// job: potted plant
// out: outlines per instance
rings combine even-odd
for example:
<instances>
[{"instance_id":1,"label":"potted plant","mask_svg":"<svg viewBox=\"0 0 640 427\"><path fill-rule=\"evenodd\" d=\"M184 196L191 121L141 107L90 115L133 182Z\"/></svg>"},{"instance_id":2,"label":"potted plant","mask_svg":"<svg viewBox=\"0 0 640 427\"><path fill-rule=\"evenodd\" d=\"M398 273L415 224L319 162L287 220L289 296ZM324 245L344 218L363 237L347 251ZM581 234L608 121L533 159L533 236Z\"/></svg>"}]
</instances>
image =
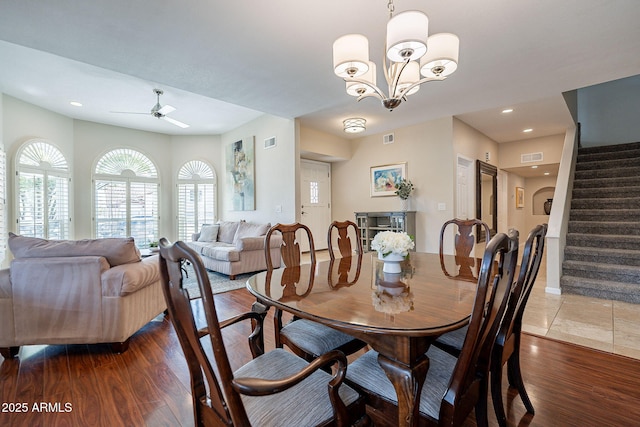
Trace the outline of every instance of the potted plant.
<instances>
[{"instance_id":1,"label":"potted plant","mask_svg":"<svg viewBox=\"0 0 640 427\"><path fill-rule=\"evenodd\" d=\"M402 203L401 207L403 211L407 211L409 208L409 198L412 192L415 188L414 184L409 180L402 178L397 182L395 184L395 190L396 188L395 194L400 198Z\"/></svg>"}]
</instances>

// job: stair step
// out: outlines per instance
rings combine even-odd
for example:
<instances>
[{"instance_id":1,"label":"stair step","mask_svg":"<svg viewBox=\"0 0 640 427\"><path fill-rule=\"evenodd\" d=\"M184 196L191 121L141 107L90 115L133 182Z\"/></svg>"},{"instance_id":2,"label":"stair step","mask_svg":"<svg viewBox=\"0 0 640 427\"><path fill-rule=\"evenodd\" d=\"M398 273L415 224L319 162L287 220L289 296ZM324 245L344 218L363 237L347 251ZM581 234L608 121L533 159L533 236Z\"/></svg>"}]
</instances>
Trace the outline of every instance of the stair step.
<instances>
[{"instance_id":1,"label":"stair step","mask_svg":"<svg viewBox=\"0 0 640 427\"><path fill-rule=\"evenodd\" d=\"M635 142L631 143L604 145L587 147L583 147L579 148L578 153L581 154L589 154L612 153L617 153L623 151L630 151L640 149L640 142Z\"/></svg>"},{"instance_id":2,"label":"stair step","mask_svg":"<svg viewBox=\"0 0 640 427\"><path fill-rule=\"evenodd\" d=\"M596 263L580 261L566 260L563 263L563 275L602 280L608 280L616 282L629 283L633 283L638 284L638 289L640 292L640 267L636 266L601 263Z\"/></svg>"},{"instance_id":3,"label":"stair step","mask_svg":"<svg viewBox=\"0 0 640 427\"><path fill-rule=\"evenodd\" d=\"M578 170L575 171L575 179L591 179L606 178L629 177L636 177L640 175L640 166L625 166L625 167L602 169ZM636 183L637 185L637 178Z\"/></svg>"},{"instance_id":4,"label":"stair step","mask_svg":"<svg viewBox=\"0 0 640 427\"><path fill-rule=\"evenodd\" d=\"M631 218L640 218L640 209L597 209L597 206L592 206L592 209L575 209L572 204L572 208L570 212L570 221L587 221L592 222L596 221L605 222L623 222L627 221ZM640 207L640 199L638 202L638 207Z\"/></svg>"},{"instance_id":5,"label":"stair step","mask_svg":"<svg viewBox=\"0 0 640 427\"><path fill-rule=\"evenodd\" d=\"M591 247L600 248L612 248L630 250L640 250L640 236L632 235L608 235L604 234L600 235L594 235L587 233L568 233L566 243L567 246Z\"/></svg>"},{"instance_id":6,"label":"stair step","mask_svg":"<svg viewBox=\"0 0 640 427\"><path fill-rule=\"evenodd\" d=\"M571 209L600 209L604 210L619 209L640 209L640 197L614 198L594 198L572 199Z\"/></svg>"},{"instance_id":7,"label":"stair step","mask_svg":"<svg viewBox=\"0 0 640 427\"><path fill-rule=\"evenodd\" d=\"M636 187L638 184L638 177L636 176L617 177L601 178L592 177L592 178L585 177L579 178L576 176L574 182L574 189L579 188L593 189L597 188L622 187Z\"/></svg>"},{"instance_id":8,"label":"stair step","mask_svg":"<svg viewBox=\"0 0 640 427\"><path fill-rule=\"evenodd\" d=\"M638 284L620 283L607 280L589 279L563 275L560 280L561 289L563 293L575 294L598 298L622 301L639 304L640 302L640 287Z\"/></svg>"},{"instance_id":9,"label":"stair step","mask_svg":"<svg viewBox=\"0 0 640 427\"><path fill-rule=\"evenodd\" d=\"M585 159L578 159L576 166L576 171L592 171L597 170L630 167L640 167L640 157L634 155L632 156L624 156L619 158L601 159L590 161L582 161Z\"/></svg>"},{"instance_id":10,"label":"stair step","mask_svg":"<svg viewBox=\"0 0 640 427\"><path fill-rule=\"evenodd\" d=\"M603 263L623 265L634 266L640 267L640 250L624 249L613 248L591 247L565 246L565 261L577 261L597 263Z\"/></svg>"},{"instance_id":11,"label":"stair step","mask_svg":"<svg viewBox=\"0 0 640 427\"><path fill-rule=\"evenodd\" d=\"M610 151L606 151L590 153L584 153L580 149L577 158L577 163L603 161L617 159L623 159L627 158L640 157L640 145L636 145L635 148L631 148L626 150Z\"/></svg>"},{"instance_id":12,"label":"stair step","mask_svg":"<svg viewBox=\"0 0 640 427\"><path fill-rule=\"evenodd\" d=\"M640 198L640 186L619 187L605 187L583 188L574 188L572 194L572 200L577 200L588 199L592 201L603 199L630 198Z\"/></svg>"},{"instance_id":13,"label":"stair step","mask_svg":"<svg viewBox=\"0 0 640 427\"><path fill-rule=\"evenodd\" d=\"M569 220L568 231L570 233L585 233L603 235L621 235L619 236L629 235L640 236L640 222L626 221L599 222L593 221L577 221Z\"/></svg>"}]
</instances>

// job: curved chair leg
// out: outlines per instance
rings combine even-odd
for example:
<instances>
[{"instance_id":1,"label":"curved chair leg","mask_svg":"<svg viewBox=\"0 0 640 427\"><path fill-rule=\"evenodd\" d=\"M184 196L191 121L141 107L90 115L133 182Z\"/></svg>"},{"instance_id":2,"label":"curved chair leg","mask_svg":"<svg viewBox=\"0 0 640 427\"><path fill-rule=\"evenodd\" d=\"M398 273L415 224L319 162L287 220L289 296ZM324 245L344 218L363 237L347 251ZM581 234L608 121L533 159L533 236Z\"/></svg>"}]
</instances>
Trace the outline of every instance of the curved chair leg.
<instances>
[{"instance_id":1,"label":"curved chair leg","mask_svg":"<svg viewBox=\"0 0 640 427\"><path fill-rule=\"evenodd\" d=\"M525 388L521 373L519 355L519 351L516 349L509 358L507 364L507 369L509 384L517 389L525 407L530 414L535 414L534 408L529 398Z\"/></svg>"},{"instance_id":2,"label":"curved chair leg","mask_svg":"<svg viewBox=\"0 0 640 427\"><path fill-rule=\"evenodd\" d=\"M496 346L494 349L494 353L491 358L490 378L491 384L491 393L494 410L498 423L500 427L506 427L507 424L506 419L506 415L504 409L504 404L502 396L502 372L503 368L502 361L503 356L502 351L495 351L500 348Z\"/></svg>"},{"instance_id":3,"label":"curved chair leg","mask_svg":"<svg viewBox=\"0 0 640 427\"><path fill-rule=\"evenodd\" d=\"M17 356L18 353L20 348L19 346L13 346L9 347L1 347L0 350L0 356L1 354L4 359L12 359Z\"/></svg>"}]
</instances>

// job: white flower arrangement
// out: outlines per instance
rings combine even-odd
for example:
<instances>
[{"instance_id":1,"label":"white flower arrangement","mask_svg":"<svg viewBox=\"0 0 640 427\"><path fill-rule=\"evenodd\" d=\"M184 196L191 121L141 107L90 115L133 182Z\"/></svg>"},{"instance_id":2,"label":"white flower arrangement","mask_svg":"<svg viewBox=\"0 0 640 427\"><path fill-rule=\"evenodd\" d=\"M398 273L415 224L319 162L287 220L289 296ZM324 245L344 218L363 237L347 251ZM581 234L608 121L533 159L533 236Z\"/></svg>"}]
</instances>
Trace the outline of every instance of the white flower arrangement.
<instances>
[{"instance_id":1,"label":"white flower arrangement","mask_svg":"<svg viewBox=\"0 0 640 427\"><path fill-rule=\"evenodd\" d=\"M384 257L392 253L405 257L408 255L409 251L415 247L415 244L412 238L405 232L400 232L384 231L376 234L371 242L371 249L377 251L383 255Z\"/></svg>"}]
</instances>

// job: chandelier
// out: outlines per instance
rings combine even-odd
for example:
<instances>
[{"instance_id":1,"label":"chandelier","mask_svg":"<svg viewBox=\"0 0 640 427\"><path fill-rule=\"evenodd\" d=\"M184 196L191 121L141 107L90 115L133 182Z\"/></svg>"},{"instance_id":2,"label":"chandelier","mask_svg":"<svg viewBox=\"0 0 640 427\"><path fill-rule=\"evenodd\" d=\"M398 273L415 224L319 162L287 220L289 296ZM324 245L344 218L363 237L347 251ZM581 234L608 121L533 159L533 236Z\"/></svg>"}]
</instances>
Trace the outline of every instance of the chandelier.
<instances>
[{"instance_id":1,"label":"chandelier","mask_svg":"<svg viewBox=\"0 0 640 427\"><path fill-rule=\"evenodd\" d=\"M383 59L384 74L389 90L387 96L376 84L376 66L369 58L368 38L359 34L348 34L337 39L333 45L333 61L335 74L346 81L346 90L349 95L358 97L358 101L371 96L379 98L385 108L391 111L410 95L415 94L423 83L443 80L457 69L459 45L459 40L456 35L448 33L440 33L428 36L428 17L420 11L405 11L394 16L393 0L388 0L389 20L387 24L386 45L386 55Z\"/></svg>"}]
</instances>

